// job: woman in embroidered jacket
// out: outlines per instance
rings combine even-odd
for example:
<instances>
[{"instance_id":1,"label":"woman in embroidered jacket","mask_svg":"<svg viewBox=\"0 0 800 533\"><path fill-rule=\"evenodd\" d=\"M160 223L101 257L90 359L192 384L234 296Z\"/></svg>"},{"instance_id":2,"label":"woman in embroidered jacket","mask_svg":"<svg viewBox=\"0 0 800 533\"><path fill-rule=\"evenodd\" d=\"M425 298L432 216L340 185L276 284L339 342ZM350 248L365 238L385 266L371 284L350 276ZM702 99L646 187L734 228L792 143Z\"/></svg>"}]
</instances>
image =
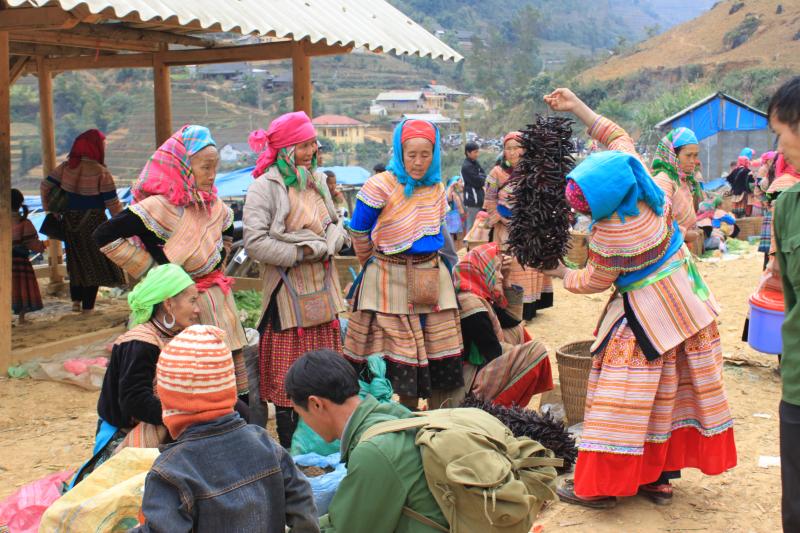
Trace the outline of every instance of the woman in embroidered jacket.
<instances>
[{"instance_id":1,"label":"woman in embroidered jacket","mask_svg":"<svg viewBox=\"0 0 800 533\"><path fill-rule=\"evenodd\" d=\"M433 390L450 390L463 386L460 354L462 349L457 302L449 268L438 254L444 245L444 224L447 205L444 185L441 180L439 131L432 123L419 120L404 120L395 129L393 140L393 157L386 170L369 178L358 194L350 226L355 252L362 265L362 272L354 286L353 312L348 323L344 354L361 370L365 370L369 355L381 354L387 362L387 376L405 406L415 409L419 398L428 398Z\"/></svg>"},{"instance_id":2,"label":"woman in embroidered jacket","mask_svg":"<svg viewBox=\"0 0 800 533\"><path fill-rule=\"evenodd\" d=\"M323 173L317 171L317 133L304 111L286 114L274 120L266 131L260 130L251 134L250 143L254 151L261 152L253 174L256 179L249 188L244 209L244 245L249 256L261 263L263 270L263 312L258 329L261 335L259 351L260 386L261 400L275 403L277 428L281 445L288 449L298 421L284 389L284 378L292 364L307 351L327 348L341 353L342 342L337 315L346 309L342 296L333 256L350 241L339 220Z\"/></svg>"},{"instance_id":3,"label":"woman in embroidered jacket","mask_svg":"<svg viewBox=\"0 0 800 533\"><path fill-rule=\"evenodd\" d=\"M709 475L719 474L737 465L732 422L722 379L722 355L716 321L718 306L693 264L663 191L657 186L637 156L632 140L622 128L593 112L568 89L558 89L544 99L555 111L572 112L588 126L590 135L611 150L590 156L568 176L567 197L573 209L590 216L593 222L587 268L571 271L562 265L551 274L564 278L564 287L574 293L598 293L615 288L599 322L586 404L586 414L574 479L558 489L562 500L594 507L613 507L617 497L641 493L659 503L669 503L673 492L669 480L678 476L681 468L694 467Z\"/></svg>"},{"instance_id":4,"label":"woman in embroidered jacket","mask_svg":"<svg viewBox=\"0 0 800 533\"><path fill-rule=\"evenodd\" d=\"M507 134L504 138L504 149L501 160L492 169L487 177L485 198L483 208L489 216L483 224L492 230L492 241L504 245L508 237L508 227L512 213L511 193L512 189L509 182L515 167L525 153L521 145L521 133L516 131ZM512 283L523 288L524 294L523 320L528 321L535 317L537 310L553 307L553 291L552 280L536 269L524 268L514 259L510 276Z\"/></svg>"},{"instance_id":5,"label":"woman in embroidered jacket","mask_svg":"<svg viewBox=\"0 0 800 533\"><path fill-rule=\"evenodd\" d=\"M731 211L736 218L740 218L749 216L749 197L752 193L754 189L755 181L751 168L751 161L754 155L754 151L751 148L747 147L741 151L737 161L737 166L726 178L731 187L730 193L732 200L732 206Z\"/></svg>"},{"instance_id":6,"label":"woman in embroidered jacket","mask_svg":"<svg viewBox=\"0 0 800 533\"><path fill-rule=\"evenodd\" d=\"M223 266L233 238L233 212L217 197L214 183L219 157L217 149L208 128L188 124L175 133L150 157L133 189L134 204L95 230L94 238L104 254L134 278L140 278L152 267L158 264L172 263L182 266L195 282L199 293L200 323L219 327L226 332L226 342L234 354L238 391L243 397L248 391L246 368L242 352L246 339L232 293L232 279L223 275Z\"/></svg>"},{"instance_id":7,"label":"woman in embroidered jacket","mask_svg":"<svg viewBox=\"0 0 800 533\"><path fill-rule=\"evenodd\" d=\"M698 205L703 199L702 189L696 179L695 174L699 160L699 143L693 131L687 128L681 127L670 131L658 144L652 166L652 175L655 182L662 190L671 203L673 216L684 236L684 240L690 244L702 236L696 228Z\"/></svg>"},{"instance_id":8,"label":"woman in embroidered jacket","mask_svg":"<svg viewBox=\"0 0 800 533\"><path fill-rule=\"evenodd\" d=\"M444 394L434 393L429 403L436 407L458 407L467 392L502 406L527 406L532 396L553 388L551 369L546 346L537 340L531 340L521 321L523 291L521 287L512 284L509 277L512 266L512 256L502 256L498 243L488 243L477 247L466 254L453 270L454 283L460 308L460 317L464 351L463 361L464 387Z\"/></svg>"},{"instance_id":9,"label":"woman in embroidered jacket","mask_svg":"<svg viewBox=\"0 0 800 533\"><path fill-rule=\"evenodd\" d=\"M116 338L97 404L99 418L93 456L78 472L72 482L73 486L93 471L123 447L156 447L168 440L168 433L162 421L162 405L155 391L156 364L162 349L175 335L190 325L197 323L199 315L198 294L192 279L181 267L169 263L152 268L128 296L133 328Z\"/></svg>"},{"instance_id":10,"label":"woman in embroidered jacket","mask_svg":"<svg viewBox=\"0 0 800 533\"><path fill-rule=\"evenodd\" d=\"M104 164L105 136L99 130L94 129L85 131L75 139L67 160L54 169L40 185L42 204L45 211L51 211L50 196L58 187L67 195L66 211L58 214L63 220L66 239L66 261L73 312L89 312L93 310L99 286L118 286L124 284L124 277L120 269L105 258L92 238L92 232L107 220L106 209L114 216L123 209L117 195L114 179Z\"/></svg>"}]
</instances>

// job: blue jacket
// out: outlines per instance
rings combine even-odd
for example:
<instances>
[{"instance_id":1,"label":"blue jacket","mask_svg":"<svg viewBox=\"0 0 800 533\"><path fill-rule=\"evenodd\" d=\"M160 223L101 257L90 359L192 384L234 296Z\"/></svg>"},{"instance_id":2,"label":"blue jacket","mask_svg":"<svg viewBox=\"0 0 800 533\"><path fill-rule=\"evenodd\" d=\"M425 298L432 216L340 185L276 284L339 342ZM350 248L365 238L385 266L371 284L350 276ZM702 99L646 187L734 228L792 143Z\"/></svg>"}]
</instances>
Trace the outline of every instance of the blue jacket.
<instances>
[{"instance_id":1,"label":"blue jacket","mask_svg":"<svg viewBox=\"0 0 800 533\"><path fill-rule=\"evenodd\" d=\"M249 532L284 533L287 525L293 533L315 533L319 531L316 509L309 483L299 472L287 452L273 441L264 428L247 424L236 412L208 422L190 426L173 444L167 445L154 463L146 479L142 508L146 523L132 531L145 533L212 532Z\"/></svg>"}]
</instances>

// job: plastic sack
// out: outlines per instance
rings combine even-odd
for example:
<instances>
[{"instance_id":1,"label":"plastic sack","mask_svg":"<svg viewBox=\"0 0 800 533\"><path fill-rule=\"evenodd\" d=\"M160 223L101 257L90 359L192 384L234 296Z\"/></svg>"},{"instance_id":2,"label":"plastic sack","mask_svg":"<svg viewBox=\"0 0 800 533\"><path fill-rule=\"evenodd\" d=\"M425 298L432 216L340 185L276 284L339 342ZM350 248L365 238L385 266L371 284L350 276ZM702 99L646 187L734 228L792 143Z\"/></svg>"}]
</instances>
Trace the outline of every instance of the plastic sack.
<instances>
[{"instance_id":1,"label":"plastic sack","mask_svg":"<svg viewBox=\"0 0 800 533\"><path fill-rule=\"evenodd\" d=\"M327 456L339 452L341 444L339 440L327 443L318 435L301 419L293 435L290 452L294 456L300 456L304 454L316 454L322 456ZM392 400L393 390L390 382L386 377L386 364L381 356L375 355L368 357L368 369L372 378L369 383L359 380L360 391L359 395L362 399L369 393L381 403L387 403Z\"/></svg>"},{"instance_id":2,"label":"plastic sack","mask_svg":"<svg viewBox=\"0 0 800 533\"><path fill-rule=\"evenodd\" d=\"M14 533L34 533L39 530L39 526L43 515L48 507L61 496L62 485L72 477L74 470L68 470L49 475L24 486L0 503L0 531L8 531Z\"/></svg>"},{"instance_id":3,"label":"plastic sack","mask_svg":"<svg viewBox=\"0 0 800 533\"><path fill-rule=\"evenodd\" d=\"M45 513L41 520L40 532L63 533L71 532L92 533L125 531L138 525L146 476L160 452L155 448L125 448L104 463L53 504Z\"/></svg>"},{"instance_id":4,"label":"plastic sack","mask_svg":"<svg viewBox=\"0 0 800 533\"><path fill-rule=\"evenodd\" d=\"M339 452L326 456L324 456L314 453L299 455L293 458L297 466L312 466L322 468L334 468L334 470L321 476L315 477L307 478L311 486L318 516L322 516L328 512L328 508L343 478L347 475L347 471L345 466L341 461Z\"/></svg>"}]
</instances>

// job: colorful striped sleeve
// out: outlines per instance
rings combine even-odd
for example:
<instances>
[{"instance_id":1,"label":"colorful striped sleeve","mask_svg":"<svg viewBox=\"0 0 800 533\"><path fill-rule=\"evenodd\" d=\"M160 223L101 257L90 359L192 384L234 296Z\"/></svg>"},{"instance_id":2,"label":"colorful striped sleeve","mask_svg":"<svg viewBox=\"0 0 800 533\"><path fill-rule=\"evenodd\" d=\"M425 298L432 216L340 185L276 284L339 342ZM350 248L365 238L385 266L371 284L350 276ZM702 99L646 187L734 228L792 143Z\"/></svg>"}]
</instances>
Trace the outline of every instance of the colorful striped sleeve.
<instances>
[{"instance_id":1,"label":"colorful striped sleeve","mask_svg":"<svg viewBox=\"0 0 800 533\"><path fill-rule=\"evenodd\" d=\"M583 269L579 270L571 270L564 276L564 287L571 292L578 294L589 294L603 292L612 286L618 276L618 272L613 272L597 268L590 264Z\"/></svg>"},{"instance_id":2,"label":"colorful striped sleeve","mask_svg":"<svg viewBox=\"0 0 800 533\"><path fill-rule=\"evenodd\" d=\"M611 150L616 150L638 155L633 140L623 128L607 118L599 115L597 119L587 132L589 136L606 146Z\"/></svg>"}]
</instances>

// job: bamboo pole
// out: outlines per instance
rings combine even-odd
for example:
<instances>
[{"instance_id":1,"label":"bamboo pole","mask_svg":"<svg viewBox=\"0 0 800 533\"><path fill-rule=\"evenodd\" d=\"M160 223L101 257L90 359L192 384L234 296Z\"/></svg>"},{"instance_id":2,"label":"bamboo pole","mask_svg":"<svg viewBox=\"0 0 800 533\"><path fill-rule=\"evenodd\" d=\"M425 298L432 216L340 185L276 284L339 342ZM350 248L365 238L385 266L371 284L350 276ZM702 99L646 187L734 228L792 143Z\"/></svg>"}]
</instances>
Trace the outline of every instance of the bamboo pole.
<instances>
[{"instance_id":1,"label":"bamboo pole","mask_svg":"<svg viewBox=\"0 0 800 533\"><path fill-rule=\"evenodd\" d=\"M37 64L40 106L40 120L43 178L46 178L56 166L55 126L54 119L53 92L52 75L47 69L43 57L37 57ZM47 289L51 292L58 291L63 280L59 266L62 262L63 251L61 241L54 239L49 239L48 260L50 268L50 287Z\"/></svg>"},{"instance_id":2,"label":"bamboo pole","mask_svg":"<svg viewBox=\"0 0 800 533\"><path fill-rule=\"evenodd\" d=\"M292 42L293 93L294 111L304 111L310 118L312 114L312 105L311 101L312 93L311 75L310 68L311 67L310 58L306 53L304 43L300 42Z\"/></svg>"},{"instance_id":3,"label":"bamboo pole","mask_svg":"<svg viewBox=\"0 0 800 533\"><path fill-rule=\"evenodd\" d=\"M0 372L5 372L11 362L12 281L11 270L11 208L10 204L11 190L11 154L10 131L10 82L9 61L10 57L8 32L0 32L0 252L7 267L0 269Z\"/></svg>"},{"instance_id":4,"label":"bamboo pole","mask_svg":"<svg viewBox=\"0 0 800 533\"><path fill-rule=\"evenodd\" d=\"M163 143L171 136L172 130L171 96L170 73L169 66L164 63L163 58L163 54L160 53L153 56L154 97L155 103L155 114L156 146L159 146ZM162 45L161 49L163 53L168 50L168 45Z\"/></svg>"}]
</instances>

